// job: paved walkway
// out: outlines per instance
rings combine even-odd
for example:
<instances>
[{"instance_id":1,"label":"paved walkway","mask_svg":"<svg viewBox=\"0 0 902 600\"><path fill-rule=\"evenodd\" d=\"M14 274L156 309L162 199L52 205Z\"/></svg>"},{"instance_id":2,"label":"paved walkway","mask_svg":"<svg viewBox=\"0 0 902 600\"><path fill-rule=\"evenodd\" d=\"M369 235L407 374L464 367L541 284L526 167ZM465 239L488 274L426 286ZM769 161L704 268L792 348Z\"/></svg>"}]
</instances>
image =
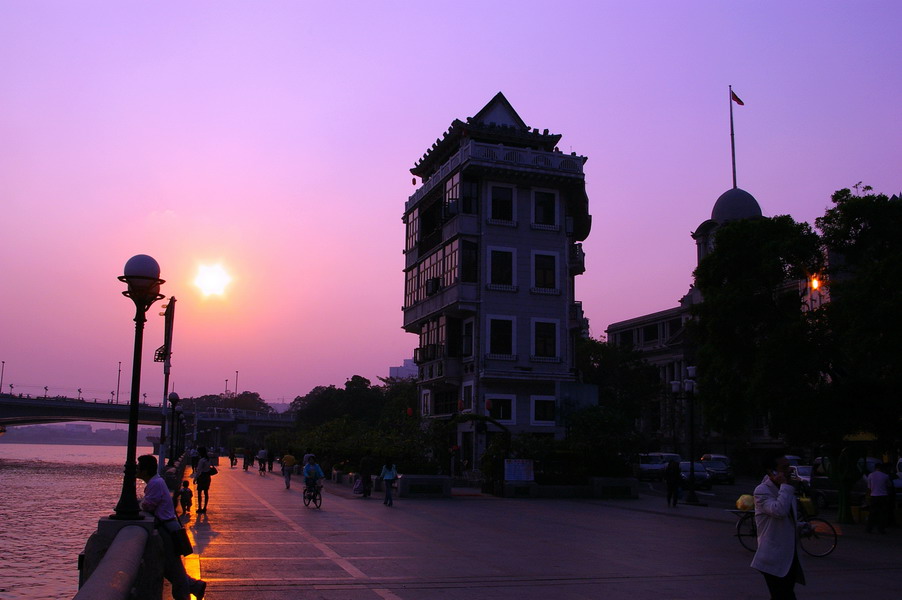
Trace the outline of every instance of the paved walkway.
<instances>
[{"instance_id":1,"label":"paved walkway","mask_svg":"<svg viewBox=\"0 0 902 600\"><path fill-rule=\"evenodd\" d=\"M301 500L302 482L295 479L289 491L277 472L260 477L256 470L229 469L225 464L213 481L207 515L192 515L188 525L198 553L186 565L209 582L207 600L270 600L319 598L339 600L400 599L544 598L667 599L727 598L736 600L768 597L762 577L748 566L752 556L732 536L735 518L721 509L684 506L669 510L658 496L616 501L581 500L502 499L462 490L452 499L396 499L393 509L383 506L378 496L365 500L350 494L350 489L327 483L321 509L305 508ZM901 598L902 531L896 529L886 536L866 535L859 525L845 527L838 548L831 557L803 561L810 584L797 590L801 599Z\"/></svg>"}]
</instances>

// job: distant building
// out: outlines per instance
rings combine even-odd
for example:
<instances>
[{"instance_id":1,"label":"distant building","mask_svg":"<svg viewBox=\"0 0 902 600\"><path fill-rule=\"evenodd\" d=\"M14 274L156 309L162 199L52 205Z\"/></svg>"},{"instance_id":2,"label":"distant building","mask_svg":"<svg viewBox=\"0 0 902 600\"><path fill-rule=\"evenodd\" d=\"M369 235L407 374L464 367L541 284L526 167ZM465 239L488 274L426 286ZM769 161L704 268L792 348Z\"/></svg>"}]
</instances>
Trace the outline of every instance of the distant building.
<instances>
[{"instance_id":1,"label":"distant building","mask_svg":"<svg viewBox=\"0 0 902 600\"><path fill-rule=\"evenodd\" d=\"M415 362L413 359L405 359L402 366L394 367L389 367L389 377L395 379L406 379L417 378L419 371Z\"/></svg>"},{"instance_id":2,"label":"distant building","mask_svg":"<svg viewBox=\"0 0 902 600\"><path fill-rule=\"evenodd\" d=\"M422 183L406 203L403 218L406 227L405 262L404 329L420 338L415 353L420 413L423 418L450 418L457 415L488 416L511 432L563 437L562 417L580 395L574 372L574 346L577 336L585 335L589 327L574 293L574 278L586 269L581 243L589 234L591 225L583 168L587 158L558 151L559 135L528 127L501 93L467 121L454 120L410 171ZM475 465L492 436L502 431L498 424L470 421L459 423L448 444L460 446L459 458Z\"/></svg>"},{"instance_id":3,"label":"distant building","mask_svg":"<svg viewBox=\"0 0 902 600\"><path fill-rule=\"evenodd\" d=\"M686 336L684 326L691 316L692 306L703 301L699 291L692 286L680 300L679 306L610 324L606 330L608 342L632 347L642 353L645 360L658 368L664 391L670 389L670 382L686 378L686 367L695 365L694 350ZM640 428L647 437L656 441L661 450L677 452L688 458L688 414L685 400L665 391L656 406L640 420ZM715 203L710 218L701 223L691 235L696 244L698 263L712 251L717 230L730 221L761 218L762 212L757 200L747 191L734 187L720 196ZM707 431L701 417L696 415L697 442L711 451L729 451L733 441L725 440L715 432ZM764 415L759 415L749 426L746 442L754 446L770 446L777 442L771 437ZM826 299L822 291L809 289L804 282L788 281L786 286L798 286L802 295L802 310L818 307Z\"/></svg>"}]
</instances>

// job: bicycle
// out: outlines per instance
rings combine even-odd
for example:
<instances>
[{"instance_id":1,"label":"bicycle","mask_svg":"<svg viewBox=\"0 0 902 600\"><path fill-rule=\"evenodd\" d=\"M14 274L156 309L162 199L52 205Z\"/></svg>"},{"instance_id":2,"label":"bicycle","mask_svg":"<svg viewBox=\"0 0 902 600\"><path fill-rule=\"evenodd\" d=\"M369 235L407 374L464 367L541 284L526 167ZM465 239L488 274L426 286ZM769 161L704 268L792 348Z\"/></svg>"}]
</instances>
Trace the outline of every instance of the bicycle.
<instances>
[{"instance_id":1,"label":"bicycle","mask_svg":"<svg viewBox=\"0 0 902 600\"><path fill-rule=\"evenodd\" d=\"M312 502L316 508L321 508L322 498L320 486L314 484L305 486L303 494L303 502L306 507L309 507Z\"/></svg>"},{"instance_id":2,"label":"bicycle","mask_svg":"<svg viewBox=\"0 0 902 600\"><path fill-rule=\"evenodd\" d=\"M823 557L829 555L836 547L838 538L835 528L827 521L817 517L804 516L800 519L799 530L800 545L803 551L813 557ZM754 516L754 511L730 510L739 516L735 529L740 544L748 550L753 552L757 551L757 527Z\"/></svg>"}]
</instances>

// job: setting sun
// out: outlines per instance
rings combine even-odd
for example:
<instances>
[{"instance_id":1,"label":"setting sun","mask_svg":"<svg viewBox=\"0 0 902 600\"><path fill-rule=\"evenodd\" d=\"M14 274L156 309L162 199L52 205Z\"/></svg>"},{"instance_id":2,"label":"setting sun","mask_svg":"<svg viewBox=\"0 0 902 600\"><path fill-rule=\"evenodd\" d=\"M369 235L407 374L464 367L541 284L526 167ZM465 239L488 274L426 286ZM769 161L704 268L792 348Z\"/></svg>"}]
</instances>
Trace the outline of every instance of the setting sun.
<instances>
[{"instance_id":1,"label":"setting sun","mask_svg":"<svg viewBox=\"0 0 902 600\"><path fill-rule=\"evenodd\" d=\"M200 265L198 272L194 282L205 296L212 295L221 295L225 292L225 287L232 281L231 277L220 264L210 266Z\"/></svg>"}]
</instances>

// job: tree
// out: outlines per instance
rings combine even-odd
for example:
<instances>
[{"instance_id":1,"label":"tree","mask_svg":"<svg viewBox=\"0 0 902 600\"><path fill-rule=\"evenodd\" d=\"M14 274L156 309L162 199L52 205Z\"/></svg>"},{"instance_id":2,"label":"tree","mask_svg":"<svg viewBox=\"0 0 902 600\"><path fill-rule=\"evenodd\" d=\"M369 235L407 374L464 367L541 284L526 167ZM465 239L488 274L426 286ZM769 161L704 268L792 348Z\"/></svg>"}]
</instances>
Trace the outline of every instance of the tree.
<instances>
[{"instance_id":1,"label":"tree","mask_svg":"<svg viewBox=\"0 0 902 600\"><path fill-rule=\"evenodd\" d=\"M849 189L841 189L832 195L833 206L816 222L830 256L828 271L830 301L826 308L833 349L831 369L837 405L848 407L845 416L851 428L872 432L889 445L897 438L902 412L902 346L899 342L902 337L902 230L902 198L871 193L871 187L858 184L854 193Z\"/></svg>"},{"instance_id":2,"label":"tree","mask_svg":"<svg viewBox=\"0 0 902 600\"><path fill-rule=\"evenodd\" d=\"M577 369L584 383L595 384L598 389L598 404L578 410L568 418L568 441L570 448L589 460L593 469L612 475L619 474L628 457L641 449L642 439L636 428L637 421L648 412L651 405L660 395L661 385L657 369L645 361L641 354L633 349L591 338L579 340L577 350Z\"/></svg>"},{"instance_id":3,"label":"tree","mask_svg":"<svg viewBox=\"0 0 902 600\"><path fill-rule=\"evenodd\" d=\"M726 434L746 433L754 415L768 415L771 432L799 443L811 443L823 433L812 426L812 420L821 413L818 404L818 391L824 384L824 359L817 311L802 311L799 283L821 270L822 258L820 239L807 223L796 223L787 215L771 218L749 219L726 223L716 234L714 250L703 259L695 272L695 284L704 301L694 306L695 323L690 323L690 331L697 344L698 392L709 426Z\"/></svg>"}]
</instances>

